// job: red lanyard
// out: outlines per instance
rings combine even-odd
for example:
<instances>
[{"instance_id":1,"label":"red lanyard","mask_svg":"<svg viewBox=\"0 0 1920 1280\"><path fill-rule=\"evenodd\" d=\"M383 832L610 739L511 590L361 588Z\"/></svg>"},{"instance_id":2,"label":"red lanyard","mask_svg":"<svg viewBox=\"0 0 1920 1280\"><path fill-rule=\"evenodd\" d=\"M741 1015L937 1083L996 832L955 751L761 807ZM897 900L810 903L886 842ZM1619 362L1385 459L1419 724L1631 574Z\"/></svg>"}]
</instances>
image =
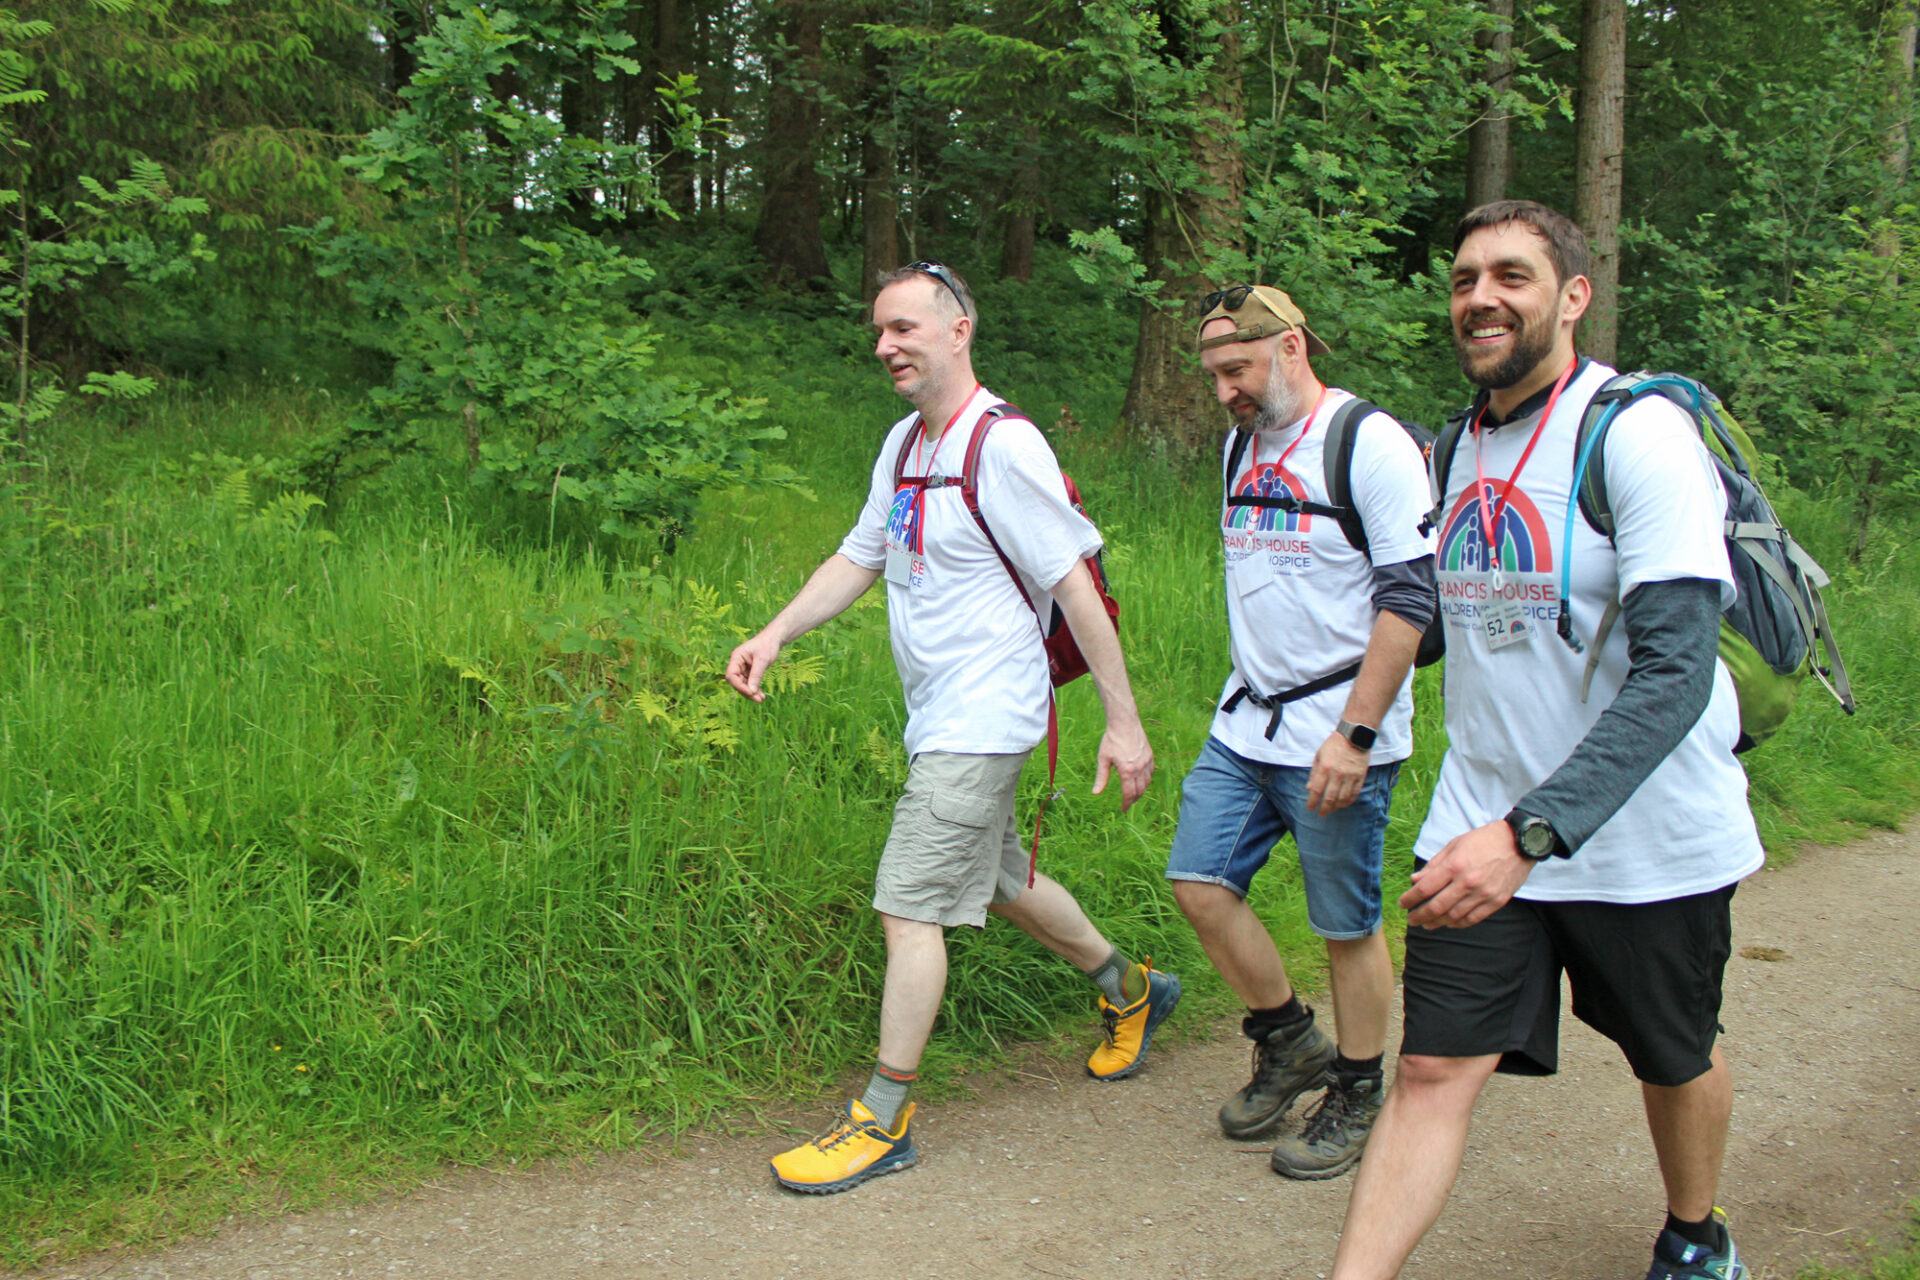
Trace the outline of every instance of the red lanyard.
<instances>
[{"instance_id":1,"label":"red lanyard","mask_svg":"<svg viewBox=\"0 0 1920 1280\"><path fill-rule=\"evenodd\" d=\"M1307 436L1328 394L1328 389L1323 387L1313 409L1307 417L1306 424L1299 437L1283 451L1273 464L1276 474L1280 473L1286 460ZM1256 433L1253 445L1253 472L1257 483L1260 469L1257 456L1258 450L1258 437ZM1305 494L1300 494L1300 499L1305 500Z\"/></svg>"},{"instance_id":2,"label":"red lanyard","mask_svg":"<svg viewBox=\"0 0 1920 1280\"><path fill-rule=\"evenodd\" d=\"M1482 422L1486 406L1476 416L1473 424L1477 482L1476 491L1483 523L1483 535L1487 543L1492 573L1499 574L1501 567L1501 550L1497 535L1498 519L1503 515L1513 488L1529 459L1553 413L1558 400L1579 362L1577 355L1555 382L1540 419L1497 501L1490 506L1487 494L1487 481L1481 462Z\"/></svg>"},{"instance_id":3,"label":"red lanyard","mask_svg":"<svg viewBox=\"0 0 1920 1280\"><path fill-rule=\"evenodd\" d=\"M936 440L932 454L922 466L920 454L925 438L923 418L918 425L919 434L915 441L915 462L920 471L920 481L915 488L912 550L916 555L924 552L925 505L926 481L932 474L926 469L937 461L938 452L956 422L980 391L980 384L976 383L968 397L949 419L940 437Z\"/></svg>"}]
</instances>

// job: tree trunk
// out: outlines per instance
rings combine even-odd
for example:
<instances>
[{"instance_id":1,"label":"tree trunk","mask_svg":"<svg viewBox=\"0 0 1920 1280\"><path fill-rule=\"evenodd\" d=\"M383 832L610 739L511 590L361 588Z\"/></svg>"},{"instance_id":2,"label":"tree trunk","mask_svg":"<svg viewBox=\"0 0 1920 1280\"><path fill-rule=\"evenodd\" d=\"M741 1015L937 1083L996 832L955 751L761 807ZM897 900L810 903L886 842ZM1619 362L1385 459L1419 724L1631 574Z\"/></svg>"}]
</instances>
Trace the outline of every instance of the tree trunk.
<instances>
[{"instance_id":1,"label":"tree trunk","mask_svg":"<svg viewBox=\"0 0 1920 1280\"><path fill-rule=\"evenodd\" d=\"M575 66L560 86L560 113L562 128L568 136L588 138L596 143L602 140L602 127L598 109L596 84L589 83L586 78L589 73L584 66ZM596 211L593 188L583 185L570 188L564 193L569 220L578 227L589 228L593 223ZM596 182L603 182L606 175L602 172L596 176Z\"/></svg>"},{"instance_id":2,"label":"tree trunk","mask_svg":"<svg viewBox=\"0 0 1920 1280\"><path fill-rule=\"evenodd\" d=\"M1039 210L1043 176L1037 162L1028 157L1020 162L1013 173L1010 198L1005 204L1000 264L1001 278L1026 282L1033 278L1037 214ZM1031 155L1036 140L1030 139L1022 152Z\"/></svg>"},{"instance_id":3,"label":"tree trunk","mask_svg":"<svg viewBox=\"0 0 1920 1280\"><path fill-rule=\"evenodd\" d=\"M897 233L897 157L891 141L883 143L870 128L863 137L861 147L862 181L861 201L862 211L863 249L860 291L871 291L879 275L901 265Z\"/></svg>"},{"instance_id":4,"label":"tree trunk","mask_svg":"<svg viewBox=\"0 0 1920 1280\"><path fill-rule=\"evenodd\" d=\"M416 43L421 33L430 29L432 20L430 6L422 0L417 4L407 0L395 0L383 13L375 17L374 22L384 39L388 55L388 72L386 86L389 93L397 95L400 90L409 86L417 69Z\"/></svg>"},{"instance_id":5,"label":"tree trunk","mask_svg":"<svg viewBox=\"0 0 1920 1280\"><path fill-rule=\"evenodd\" d=\"M1610 365L1617 360L1619 307L1619 225L1621 209L1624 120L1626 26L1625 0L1586 0L1580 45L1581 64L1577 116L1575 217L1587 235L1592 261L1590 277L1595 295L1580 329L1581 350Z\"/></svg>"},{"instance_id":6,"label":"tree trunk","mask_svg":"<svg viewBox=\"0 0 1920 1280\"><path fill-rule=\"evenodd\" d=\"M1481 72L1486 91L1481 113L1470 129L1466 199L1468 209L1506 198L1512 164L1510 117L1499 99L1510 87L1514 70L1512 52L1514 0L1487 0L1487 7L1498 25L1480 34L1478 45L1488 56Z\"/></svg>"},{"instance_id":7,"label":"tree trunk","mask_svg":"<svg viewBox=\"0 0 1920 1280\"><path fill-rule=\"evenodd\" d=\"M821 228L821 186L816 163L816 141L821 122L820 102L815 86L821 73L822 27L820 8L810 0L774 0L786 55L774 60L763 149L764 196L754 240L775 281L812 286L830 277Z\"/></svg>"},{"instance_id":8,"label":"tree trunk","mask_svg":"<svg viewBox=\"0 0 1920 1280\"><path fill-rule=\"evenodd\" d=\"M1165 281L1157 304L1150 302L1141 307L1134 368L1121 414L1121 425L1136 436L1183 453L1195 452L1220 433L1221 412L1199 372L1192 307L1199 296L1214 286L1215 260L1240 248L1243 220L1244 164L1238 136L1245 115L1236 6L1229 1L1213 10L1222 26L1209 83L1194 104L1209 122L1193 131L1188 144L1199 181L1172 192L1148 188L1144 254L1151 279ZM1197 62L1202 50L1191 49L1186 56Z\"/></svg>"},{"instance_id":9,"label":"tree trunk","mask_svg":"<svg viewBox=\"0 0 1920 1280\"><path fill-rule=\"evenodd\" d=\"M673 114L656 90L691 70L684 12L679 0L655 0L653 75L649 89L652 94L652 148L659 158L657 171L661 194L667 205L683 218L694 213L694 166L692 154L675 146L672 138Z\"/></svg>"},{"instance_id":10,"label":"tree trunk","mask_svg":"<svg viewBox=\"0 0 1920 1280\"><path fill-rule=\"evenodd\" d=\"M489 144L498 155L506 157L510 170L508 180L500 187L504 191L510 191L519 172L523 159L505 133L490 124L486 129ZM506 107L522 90L518 68L511 65L488 77L489 86L495 100ZM509 194L503 194L494 202L493 211L503 224L510 225L516 212L513 197Z\"/></svg>"},{"instance_id":11,"label":"tree trunk","mask_svg":"<svg viewBox=\"0 0 1920 1280\"><path fill-rule=\"evenodd\" d=\"M714 11L715 6L701 10L706 36L706 63L709 73L703 81L702 100L709 118L732 119L734 91L740 60L738 28L730 10ZM724 214L726 208L727 182L732 143L728 134L712 137L706 159L704 206L710 213Z\"/></svg>"},{"instance_id":12,"label":"tree trunk","mask_svg":"<svg viewBox=\"0 0 1920 1280\"><path fill-rule=\"evenodd\" d=\"M898 240L898 143L894 122L893 86L887 54L869 41L862 52L864 95L858 159L861 174L859 196L863 251L859 290L863 294L874 289L877 276L902 264ZM883 22L884 13L875 11L869 19Z\"/></svg>"},{"instance_id":13,"label":"tree trunk","mask_svg":"<svg viewBox=\"0 0 1920 1280\"><path fill-rule=\"evenodd\" d=\"M1909 169L1911 147L1910 124L1913 106L1913 84L1916 65L1917 21L1920 17L1920 0L1901 0L1893 18L1886 79L1889 122L1883 140L1883 165L1887 174L1889 190L1897 201ZM1897 228L1890 225L1875 239L1874 254L1883 258L1899 257L1900 237ZM1890 283L1890 287L1898 288L1897 275Z\"/></svg>"}]
</instances>

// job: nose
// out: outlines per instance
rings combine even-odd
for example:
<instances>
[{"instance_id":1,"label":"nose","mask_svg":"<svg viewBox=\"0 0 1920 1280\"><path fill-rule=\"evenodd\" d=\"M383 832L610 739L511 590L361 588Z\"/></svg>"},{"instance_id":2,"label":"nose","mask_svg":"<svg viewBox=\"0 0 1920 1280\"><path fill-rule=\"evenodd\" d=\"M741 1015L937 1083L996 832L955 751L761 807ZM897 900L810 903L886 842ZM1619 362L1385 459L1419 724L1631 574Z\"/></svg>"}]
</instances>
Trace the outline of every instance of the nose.
<instances>
[{"instance_id":1,"label":"nose","mask_svg":"<svg viewBox=\"0 0 1920 1280\"><path fill-rule=\"evenodd\" d=\"M1218 403L1225 405L1229 404L1238 397L1238 389L1226 376L1217 374L1214 378L1215 392Z\"/></svg>"},{"instance_id":2,"label":"nose","mask_svg":"<svg viewBox=\"0 0 1920 1280\"><path fill-rule=\"evenodd\" d=\"M1484 273L1474 278L1472 287L1464 300L1469 311L1481 311L1494 309L1498 302L1490 273Z\"/></svg>"}]
</instances>

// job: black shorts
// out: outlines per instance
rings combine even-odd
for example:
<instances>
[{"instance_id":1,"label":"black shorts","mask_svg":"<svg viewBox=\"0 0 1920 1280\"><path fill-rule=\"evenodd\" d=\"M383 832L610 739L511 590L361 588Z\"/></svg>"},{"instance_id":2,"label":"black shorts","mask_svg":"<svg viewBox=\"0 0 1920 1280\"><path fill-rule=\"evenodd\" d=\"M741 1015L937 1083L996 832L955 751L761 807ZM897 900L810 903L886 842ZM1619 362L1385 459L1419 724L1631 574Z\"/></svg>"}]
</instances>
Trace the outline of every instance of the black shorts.
<instances>
[{"instance_id":1,"label":"black shorts","mask_svg":"<svg viewBox=\"0 0 1920 1280\"><path fill-rule=\"evenodd\" d=\"M1723 972L1730 953L1732 885L1715 891L1647 904L1512 901L1485 920L1468 928L1408 929L1404 969L1404 1053L1455 1058L1501 1053L1500 1071L1545 1076L1558 1070L1559 974L1568 974L1576 1017L1620 1046L1639 1081L1658 1086L1683 1085L1707 1071L1719 1026Z\"/></svg>"}]
</instances>

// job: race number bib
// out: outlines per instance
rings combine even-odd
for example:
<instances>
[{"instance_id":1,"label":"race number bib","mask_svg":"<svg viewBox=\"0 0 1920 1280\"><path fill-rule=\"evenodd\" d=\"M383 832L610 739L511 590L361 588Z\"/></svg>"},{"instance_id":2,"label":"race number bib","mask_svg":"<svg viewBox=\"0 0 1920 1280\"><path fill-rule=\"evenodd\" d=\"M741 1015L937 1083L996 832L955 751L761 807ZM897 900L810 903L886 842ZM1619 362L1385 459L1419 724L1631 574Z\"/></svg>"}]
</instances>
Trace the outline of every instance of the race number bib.
<instances>
[{"instance_id":1,"label":"race number bib","mask_svg":"<svg viewBox=\"0 0 1920 1280\"><path fill-rule=\"evenodd\" d=\"M884 574L886 582L908 588L920 588L926 585L928 566L926 558L903 549L888 546Z\"/></svg>"},{"instance_id":2,"label":"race number bib","mask_svg":"<svg viewBox=\"0 0 1920 1280\"><path fill-rule=\"evenodd\" d=\"M1517 599L1498 595L1499 579L1495 578L1487 600L1480 610L1480 618L1490 650L1497 650L1511 645L1530 642L1537 628L1535 620L1527 616L1525 609Z\"/></svg>"},{"instance_id":3,"label":"race number bib","mask_svg":"<svg viewBox=\"0 0 1920 1280\"><path fill-rule=\"evenodd\" d=\"M1236 560L1230 560L1227 567L1228 577L1237 595L1244 598L1261 589L1273 585L1274 575L1265 550L1257 546Z\"/></svg>"}]
</instances>

